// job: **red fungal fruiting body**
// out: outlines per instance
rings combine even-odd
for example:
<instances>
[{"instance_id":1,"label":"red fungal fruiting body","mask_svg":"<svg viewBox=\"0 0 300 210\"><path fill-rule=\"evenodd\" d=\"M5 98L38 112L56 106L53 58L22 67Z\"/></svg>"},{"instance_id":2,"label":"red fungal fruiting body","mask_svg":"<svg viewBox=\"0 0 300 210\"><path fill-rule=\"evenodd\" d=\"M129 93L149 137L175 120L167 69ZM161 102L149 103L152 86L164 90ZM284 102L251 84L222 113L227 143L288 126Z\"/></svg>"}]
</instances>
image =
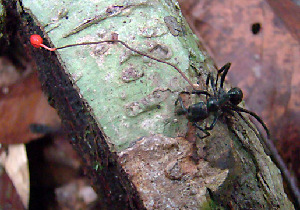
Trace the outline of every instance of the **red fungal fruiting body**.
<instances>
[{"instance_id":1,"label":"red fungal fruiting body","mask_svg":"<svg viewBox=\"0 0 300 210\"><path fill-rule=\"evenodd\" d=\"M38 48L40 48L42 43L43 43L43 40L40 35L34 34L30 36L30 41L33 47Z\"/></svg>"},{"instance_id":2,"label":"red fungal fruiting body","mask_svg":"<svg viewBox=\"0 0 300 210\"><path fill-rule=\"evenodd\" d=\"M50 48L43 44L43 40L40 35L34 34L30 36L30 41L33 47L38 48L42 47L50 51L54 51L57 49L55 48Z\"/></svg>"}]
</instances>

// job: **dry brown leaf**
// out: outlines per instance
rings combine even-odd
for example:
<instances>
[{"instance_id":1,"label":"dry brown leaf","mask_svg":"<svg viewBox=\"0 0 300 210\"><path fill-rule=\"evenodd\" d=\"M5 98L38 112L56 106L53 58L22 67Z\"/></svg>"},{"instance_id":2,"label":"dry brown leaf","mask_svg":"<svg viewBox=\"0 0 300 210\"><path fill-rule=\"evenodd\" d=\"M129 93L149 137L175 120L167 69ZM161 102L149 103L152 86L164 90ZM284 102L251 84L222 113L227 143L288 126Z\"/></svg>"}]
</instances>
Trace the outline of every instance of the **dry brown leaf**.
<instances>
[{"instance_id":1,"label":"dry brown leaf","mask_svg":"<svg viewBox=\"0 0 300 210\"><path fill-rule=\"evenodd\" d=\"M1 92L0 95L0 125L1 123L0 132L0 142L5 144L20 143L25 143L31 140L40 136L40 134L35 134L30 131L29 126L34 123L39 124L44 124L55 127L59 125L60 121L58 116L56 112L53 108L49 106L46 98L41 90L41 86L37 78L37 73L32 73L17 83L11 86L5 87L9 89L5 93Z\"/></svg>"}]
</instances>

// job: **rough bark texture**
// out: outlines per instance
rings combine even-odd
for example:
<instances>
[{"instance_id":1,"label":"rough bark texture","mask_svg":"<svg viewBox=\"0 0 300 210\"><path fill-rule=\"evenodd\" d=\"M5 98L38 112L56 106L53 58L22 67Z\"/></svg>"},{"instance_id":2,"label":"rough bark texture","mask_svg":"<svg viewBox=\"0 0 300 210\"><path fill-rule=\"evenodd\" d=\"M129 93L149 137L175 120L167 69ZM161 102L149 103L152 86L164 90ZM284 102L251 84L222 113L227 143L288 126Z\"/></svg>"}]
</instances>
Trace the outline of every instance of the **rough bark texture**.
<instances>
[{"instance_id":1,"label":"rough bark texture","mask_svg":"<svg viewBox=\"0 0 300 210\"><path fill-rule=\"evenodd\" d=\"M236 209L293 209L283 190L280 172L263 150L255 128L247 121L243 121L238 115L229 119L220 119L209 137L201 140L189 141L183 137L187 131L192 137L196 133L183 116L176 116L174 104L180 92L188 85L172 67L137 56L115 44L96 46L76 47L56 52L51 52L31 47L29 41L30 34L36 33L48 38L45 44L59 46L70 43L103 39L108 39L112 32L119 34L119 39L126 41L140 50L159 58L168 60L177 65L195 82L199 76L201 85L204 81L209 70L215 75L216 69L205 56L205 52L200 52L197 48L197 42L185 22L176 2L171 0L151 1L142 0L130 1L65 1L61 2L41 1L23 1L24 10L17 11L16 1L2 1L5 9L14 13L16 20L14 32L8 38L14 40L18 39L24 47L28 57L33 59L37 66L44 91L48 94L50 103L57 109L64 126L71 136L72 143L86 164L87 173L91 178L107 209L183 209L214 208L214 205ZM186 99L187 104L192 103L191 99Z\"/></svg>"}]
</instances>

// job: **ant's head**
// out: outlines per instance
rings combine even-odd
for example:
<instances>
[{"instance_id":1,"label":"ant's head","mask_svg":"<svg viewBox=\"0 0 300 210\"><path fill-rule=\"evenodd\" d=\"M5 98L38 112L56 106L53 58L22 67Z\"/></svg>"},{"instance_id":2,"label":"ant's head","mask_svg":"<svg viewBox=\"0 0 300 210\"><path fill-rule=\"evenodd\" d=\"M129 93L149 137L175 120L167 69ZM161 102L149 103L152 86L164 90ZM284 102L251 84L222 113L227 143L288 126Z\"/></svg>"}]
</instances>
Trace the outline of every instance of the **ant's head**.
<instances>
[{"instance_id":1,"label":"ant's head","mask_svg":"<svg viewBox=\"0 0 300 210\"><path fill-rule=\"evenodd\" d=\"M230 95L230 102L235 105L237 105L242 101L243 97L243 93L241 89L237 87L233 87L235 88L231 88L228 92L229 97Z\"/></svg>"},{"instance_id":2,"label":"ant's head","mask_svg":"<svg viewBox=\"0 0 300 210\"><path fill-rule=\"evenodd\" d=\"M207 108L209 112L215 112L219 110L219 103L217 99L218 98L210 97L207 102Z\"/></svg>"}]
</instances>

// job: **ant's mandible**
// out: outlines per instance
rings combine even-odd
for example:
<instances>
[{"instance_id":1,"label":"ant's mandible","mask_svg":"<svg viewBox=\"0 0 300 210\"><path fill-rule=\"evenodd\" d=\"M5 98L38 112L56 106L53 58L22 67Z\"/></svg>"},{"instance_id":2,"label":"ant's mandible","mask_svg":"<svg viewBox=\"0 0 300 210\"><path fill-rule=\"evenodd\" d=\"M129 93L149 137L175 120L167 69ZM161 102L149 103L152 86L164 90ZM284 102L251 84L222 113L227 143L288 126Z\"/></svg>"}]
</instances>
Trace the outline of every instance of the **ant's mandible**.
<instances>
[{"instance_id":1,"label":"ant's mandible","mask_svg":"<svg viewBox=\"0 0 300 210\"><path fill-rule=\"evenodd\" d=\"M264 128L267 134L268 138L270 138L270 134L268 128L260 117L255 113L240 107L237 105L243 100L243 93L241 89L237 87L231 88L227 93L223 87L225 78L232 63L227 63L219 70L217 75L216 82L213 77L209 72L206 82L206 86L208 89L209 82L211 86L213 91L213 95L206 90L194 90L190 93L191 92L180 92L186 94L206 95L206 103L202 101L191 105L187 109L184 105L181 96L178 97L176 104L179 102L182 108L176 112L179 115L185 114L188 120L188 121L192 122L194 126L206 134L201 137L198 133L199 138L204 138L211 135L208 131L213 129L219 117L225 113L232 115L234 111L239 114L242 112L247 113L255 118ZM197 123L206 119L212 114L214 117L212 123L204 128ZM220 85L218 89L218 81L220 75L221 77Z\"/></svg>"}]
</instances>

